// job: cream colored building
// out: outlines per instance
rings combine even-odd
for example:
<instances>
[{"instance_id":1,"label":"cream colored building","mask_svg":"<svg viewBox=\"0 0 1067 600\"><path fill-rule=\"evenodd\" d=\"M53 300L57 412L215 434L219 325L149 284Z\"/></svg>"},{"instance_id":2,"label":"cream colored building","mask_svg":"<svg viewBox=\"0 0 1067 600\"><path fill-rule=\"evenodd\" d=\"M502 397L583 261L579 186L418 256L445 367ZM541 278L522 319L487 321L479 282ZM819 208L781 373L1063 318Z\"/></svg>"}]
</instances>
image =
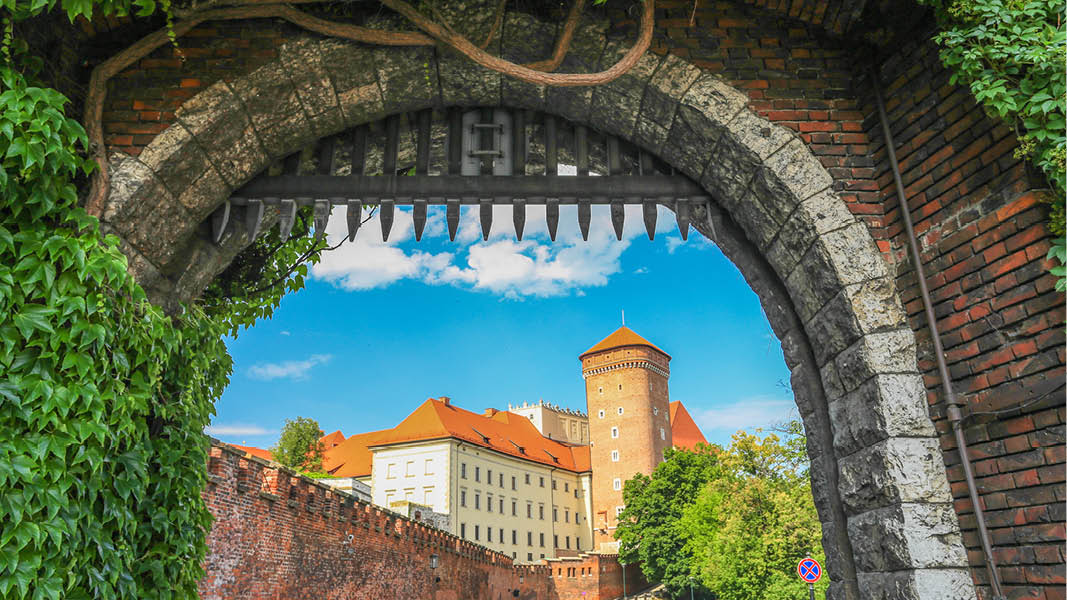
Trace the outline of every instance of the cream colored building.
<instances>
[{"instance_id":1,"label":"cream colored building","mask_svg":"<svg viewBox=\"0 0 1067 600\"><path fill-rule=\"evenodd\" d=\"M521 406L508 404L508 411L528 418L541 434L554 440L583 445L589 444L589 422L588 417L585 413L545 403L542 399L535 404L524 402Z\"/></svg>"},{"instance_id":2,"label":"cream colored building","mask_svg":"<svg viewBox=\"0 0 1067 600\"><path fill-rule=\"evenodd\" d=\"M592 549L589 447L564 443L542 435L526 416L491 409L482 415L453 406L448 398L429 399L393 429L353 437L327 450L323 466L334 475L353 478L370 484L373 503L397 511L411 502L425 506L448 517L448 529L454 534L512 556L517 562L532 562Z\"/></svg>"}]
</instances>

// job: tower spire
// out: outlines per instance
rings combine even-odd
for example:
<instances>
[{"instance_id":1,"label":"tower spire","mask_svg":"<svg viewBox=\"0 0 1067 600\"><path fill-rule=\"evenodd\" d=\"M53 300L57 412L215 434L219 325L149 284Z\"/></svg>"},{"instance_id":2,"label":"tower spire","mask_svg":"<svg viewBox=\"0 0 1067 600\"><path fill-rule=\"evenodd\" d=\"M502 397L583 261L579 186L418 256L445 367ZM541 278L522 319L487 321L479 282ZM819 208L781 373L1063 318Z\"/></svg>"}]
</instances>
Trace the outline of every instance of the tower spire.
<instances>
[{"instance_id":1,"label":"tower spire","mask_svg":"<svg viewBox=\"0 0 1067 600\"><path fill-rule=\"evenodd\" d=\"M623 308L621 311L621 316L622 326L625 326L625 312Z\"/></svg>"}]
</instances>

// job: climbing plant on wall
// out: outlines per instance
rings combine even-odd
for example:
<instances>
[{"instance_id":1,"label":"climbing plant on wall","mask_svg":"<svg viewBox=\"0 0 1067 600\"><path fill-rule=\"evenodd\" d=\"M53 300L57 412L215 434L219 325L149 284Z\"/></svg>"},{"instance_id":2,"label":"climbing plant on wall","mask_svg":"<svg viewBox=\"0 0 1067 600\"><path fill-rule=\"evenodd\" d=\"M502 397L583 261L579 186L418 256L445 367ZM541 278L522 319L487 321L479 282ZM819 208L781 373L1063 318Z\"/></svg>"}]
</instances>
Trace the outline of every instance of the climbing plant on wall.
<instances>
[{"instance_id":1,"label":"climbing plant on wall","mask_svg":"<svg viewBox=\"0 0 1067 600\"><path fill-rule=\"evenodd\" d=\"M1064 237L1064 201L1067 188L1067 124L1065 117L1067 98L1067 68L1064 63L1067 52L1067 23L1064 19L1065 3L1061 0L919 0L933 7L941 30L934 39L942 46L941 60L953 70L952 82L968 85L977 100L992 114L1016 128L1020 139L1019 157L1026 156L1046 174L1052 187L1050 229L1056 238L1048 258L1056 258L1060 264L1052 271L1058 278L1058 288L1062 291L1067 283L1064 270L1067 259Z\"/></svg>"}]
</instances>

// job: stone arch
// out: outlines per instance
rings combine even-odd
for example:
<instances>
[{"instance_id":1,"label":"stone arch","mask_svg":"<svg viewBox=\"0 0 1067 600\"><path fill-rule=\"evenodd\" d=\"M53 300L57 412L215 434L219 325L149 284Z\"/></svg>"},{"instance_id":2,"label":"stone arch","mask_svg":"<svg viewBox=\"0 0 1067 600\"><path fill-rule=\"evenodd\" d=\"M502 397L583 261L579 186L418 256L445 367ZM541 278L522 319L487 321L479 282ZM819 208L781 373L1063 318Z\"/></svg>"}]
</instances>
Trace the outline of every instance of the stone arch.
<instances>
[{"instance_id":1,"label":"stone arch","mask_svg":"<svg viewBox=\"0 0 1067 600\"><path fill-rule=\"evenodd\" d=\"M373 48L339 41L302 38L283 46L279 59L231 82L220 81L187 101L177 113L177 120L135 158L117 154L112 159L112 187L102 226L120 236L132 270L153 299L164 305L196 296L249 240L240 232L218 247L207 241L201 223L231 192L275 161L324 136L398 113L433 107L498 105L549 112L624 138L658 156L704 186L718 203L713 215L694 215L699 229L718 243L752 285L783 345L797 401L808 432L816 503L822 523L834 598L962 599L975 597L936 435L926 409L925 389L917 365L915 341L887 269L869 233L832 190L830 175L794 133L748 111L746 95L675 56L646 55L630 73L607 85L591 88L547 88L514 81L477 67L460 56L425 48ZM495 50L511 60L531 60L549 53L556 27L519 14L509 14ZM596 71L616 61L627 45L606 39L600 24L585 23L561 71Z\"/></svg>"}]
</instances>

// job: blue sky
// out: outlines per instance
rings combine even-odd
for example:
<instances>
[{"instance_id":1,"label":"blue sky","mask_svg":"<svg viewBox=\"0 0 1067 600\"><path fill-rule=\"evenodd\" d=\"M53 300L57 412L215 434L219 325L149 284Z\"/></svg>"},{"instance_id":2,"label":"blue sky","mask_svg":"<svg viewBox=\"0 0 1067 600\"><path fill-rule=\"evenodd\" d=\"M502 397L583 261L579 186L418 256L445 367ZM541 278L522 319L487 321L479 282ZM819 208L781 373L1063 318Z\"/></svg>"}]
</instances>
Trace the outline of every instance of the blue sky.
<instances>
[{"instance_id":1,"label":"blue sky","mask_svg":"<svg viewBox=\"0 0 1067 600\"><path fill-rule=\"evenodd\" d=\"M273 445L286 418L314 417L326 433L340 428L346 435L394 426L427 398L448 395L460 406L475 411L540 400L585 411L585 399L578 355L619 327L624 309L627 325L671 354L670 399L683 401L710 441L726 444L734 430L775 424L796 415L782 353L755 296L736 269L715 246L693 229L686 243L680 239L671 212L661 209L656 240L647 240L638 209L628 210L624 240L616 241L606 210L594 210L589 243L579 238L575 209L562 208L557 242L549 243L542 212L530 207L524 242L514 239L510 207L497 209L490 241L482 242L476 210L465 210L456 242L448 242L442 211L431 211L422 242L413 241L410 213L398 210L389 243L382 243L377 218L362 227L356 241L329 254L313 270L305 290L285 298L272 320L263 321L227 343L235 361L231 383L217 405L217 415L207 432L227 442L267 447ZM344 235L345 211L339 207L332 216L326 235L336 242Z\"/></svg>"}]
</instances>

